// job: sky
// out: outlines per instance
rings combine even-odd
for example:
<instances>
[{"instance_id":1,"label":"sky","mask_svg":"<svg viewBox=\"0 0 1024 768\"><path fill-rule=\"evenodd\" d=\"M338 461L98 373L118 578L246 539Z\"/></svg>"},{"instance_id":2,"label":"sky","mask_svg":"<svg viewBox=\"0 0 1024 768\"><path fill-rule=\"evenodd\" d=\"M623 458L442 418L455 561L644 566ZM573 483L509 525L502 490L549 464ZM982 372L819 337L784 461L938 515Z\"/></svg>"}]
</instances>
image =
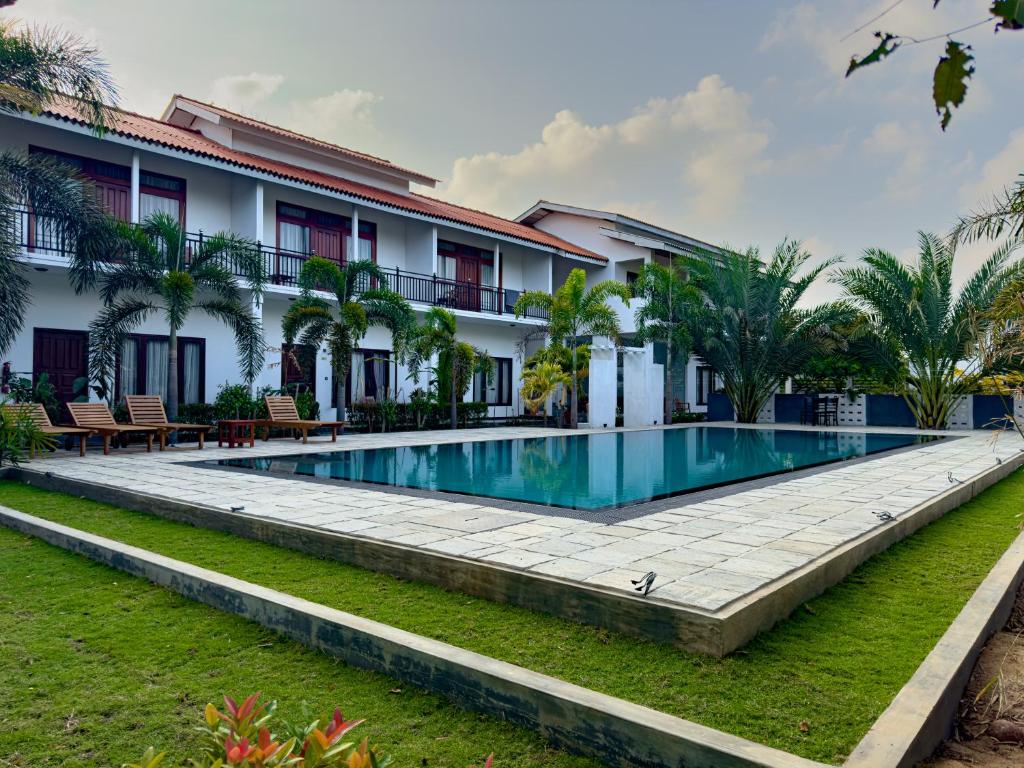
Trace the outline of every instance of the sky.
<instances>
[{"instance_id":1,"label":"sky","mask_svg":"<svg viewBox=\"0 0 1024 768\"><path fill-rule=\"evenodd\" d=\"M914 258L918 229L946 233L959 215L982 205L1024 170L1024 109L1019 94L1024 75L1024 32L994 33L987 24L957 36L974 46L977 70L966 99L944 134L931 101L931 74L943 46L942 40L905 47L889 60L843 78L850 55L870 51L876 28L924 39L985 19L988 0L945 0L933 11L932 0L903 0L876 22L866 24L895 0L672 2L665 0L376 0L372 2L179 0L171 5L150 0L22 0L4 15L71 30L98 46L120 89L121 107L158 116L174 92L204 99L301 132L378 155L443 180L430 194L512 218L540 199L617 211L717 244L771 250L784 236L800 239L817 260L840 256L850 264L869 246ZM992 249L984 243L964 251L958 271L963 276ZM812 289L815 298L835 294L825 282Z\"/></svg>"}]
</instances>

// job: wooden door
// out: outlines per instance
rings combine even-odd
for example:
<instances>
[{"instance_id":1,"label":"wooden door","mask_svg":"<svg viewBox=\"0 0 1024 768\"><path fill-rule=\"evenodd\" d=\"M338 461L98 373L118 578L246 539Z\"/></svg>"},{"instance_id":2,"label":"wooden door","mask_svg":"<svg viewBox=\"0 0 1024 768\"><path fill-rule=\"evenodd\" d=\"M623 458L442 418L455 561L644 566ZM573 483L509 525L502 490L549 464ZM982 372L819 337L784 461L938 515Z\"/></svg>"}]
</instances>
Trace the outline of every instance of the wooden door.
<instances>
[{"instance_id":1,"label":"wooden door","mask_svg":"<svg viewBox=\"0 0 1024 768\"><path fill-rule=\"evenodd\" d=\"M459 256L457 264L457 280L459 284L459 308L475 311L479 311L480 307L480 262L477 258Z\"/></svg>"},{"instance_id":2,"label":"wooden door","mask_svg":"<svg viewBox=\"0 0 1024 768\"><path fill-rule=\"evenodd\" d=\"M337 264L342 264L342 233L338 230L313 227L310 233L310 248L317 255L327 259Z\"/></svg>"},{"instance_id":3,"label":"wooden door","mask_svg":"<svg viewBox=\"0 0 1024 768\"><path fill-rule=\"evenodd\" d=\"M75 399L74 383L77 378L88 376L88 332L80 331L36 328L34 332L33 383L37 383L40 374L45 372L55 389L61 405L60 419L70 424L70 416L64 404Z\"/></svg>"},{"instance_id":4,"label":"wooden door","mask_svg":"<svg viewBox=\"0 0 1024 768\"><path fill-rule=\"evenodd\" d=\"M130 187L94 179L93 183L96 197L110 215L117 219L128 222L131 218Z\"/></svg>"}]
</instances>

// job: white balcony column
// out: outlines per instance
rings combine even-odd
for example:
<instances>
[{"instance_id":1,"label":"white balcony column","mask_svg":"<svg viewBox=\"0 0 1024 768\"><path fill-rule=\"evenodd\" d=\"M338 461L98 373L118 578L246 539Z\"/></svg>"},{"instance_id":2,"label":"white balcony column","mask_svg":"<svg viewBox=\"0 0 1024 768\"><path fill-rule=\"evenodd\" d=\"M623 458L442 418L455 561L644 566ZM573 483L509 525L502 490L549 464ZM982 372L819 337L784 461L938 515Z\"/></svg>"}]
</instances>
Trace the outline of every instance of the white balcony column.
<instances>
[{"instance_id":1,"label":"white balcony column","mask_svg":"<svg viewBox=\"0 0 1024 768\"><path fill-rule=\"evenodd\" d=\"M436 224L431 229L431 242L433 265L433 272L435 276L440 274L440 263L438 251L438 234Z\"/></svg>"},{"instance_id":2,"label":"white balcony column","mask_svg":"<svg viewBox=\"0 0 1024 768\"><path fill-rule=\"evenodd\" d=\"M254 202L255 200L255 215L254 238L256 241L262 244L264 240L264 189L262 181L257 181L255 187Z\"/></svg>"},{"instance_id":3,"label":"white balcony column","mask_svg":"<svg viewBox=\"0 0 1024 768\"><path fill-rule=\"evenodd\" d=\"M347 256L349 261L356 261L359 257L359 212L357 207L353 206L351 221L351 228L352 234L350 238L350 252Z\"/></svg>"},{"instance_id":4,"label":"white balcony column","mask_svg":"<svg viewBox=\"0 0 1024 768\"><path fill-rule=\"evenodd\" d=\"M494 250L494 268L492 278L494 288L500 287L502 283L501 278L501 264L500 243L496 240Z\"/></svg>"},{"instance_id":5,"label":"white balcony column","mask_svg":"<svg viewBox=\"0 0 1024 768\"><path fill-rule=\"evenodd\" d=\"M136 224L140 222L140 152L136 150L132 152L130 179L131 211L130 210L131 222Z\"/></svg>"},{"instance_id":6,"label":"white balcony column","mask_svg":"<svg viewBox=\"0 0 1024 768\"><path fill-rule=\"evenodd\" d=\"M262 327L263 323L263 306L261 298L254 294L251 294L251 315ZM250 394L254 397L256 392L264 383L263 379L268 369L266 359L263 370L259 371L250 386Z\"/></svg>"},{"instance_id":7,"label":"white balcony column","mask_svg":"<svg viewBox=\"0 0 1024 768\"><path fill-rule=\"evenodd\" d=\"M553 284L554 258L553 254L549 254L548 257L547 284L547 290L548 294L553 294Z\"/></svg>"}]
</instances>

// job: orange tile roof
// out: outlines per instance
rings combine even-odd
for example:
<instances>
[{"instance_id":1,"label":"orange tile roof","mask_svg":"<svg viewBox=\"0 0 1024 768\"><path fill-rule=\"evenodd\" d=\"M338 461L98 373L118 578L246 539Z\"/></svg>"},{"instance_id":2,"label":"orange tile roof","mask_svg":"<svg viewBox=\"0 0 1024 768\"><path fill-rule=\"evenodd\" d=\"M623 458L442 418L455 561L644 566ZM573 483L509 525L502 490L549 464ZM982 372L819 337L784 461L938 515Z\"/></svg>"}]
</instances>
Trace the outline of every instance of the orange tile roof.
<instances>
[{"instance_id":1,"label":"orange tile roof","mask_svg":"<svg viewBox=\"0 0 1024 768\"><path fill-rule=\"evenodd\" d=\"M415 193L399 194L337 176L297 166L226 147L204 136L197 131L176 126L160 120L124 110L113 110L108 130L119 135L225 162L241 167L266 173L285 179L349 195L395 209L424 215L433 219L463 224L597 261L606 262L607 258L542 231L496 216ZM82 126L91 125L73 103L54 104L43 113Z\"/></svg>"},{"instance_id":2,"label":"orange tile roof","mask_svg":"<svg viewBox=\"0 0 1024 768\"><path fill-rule=\"evenodd\" d=\"M384 158L353 150L330 142L325 141L232 111L216 105L179 94L175 94L172 101L179 100L190 103L237 122L287 138L309 144L318 148L345 155L408 175L435 182L439 180L430 176L399 166Z\"/></svg>"}]
</instances>

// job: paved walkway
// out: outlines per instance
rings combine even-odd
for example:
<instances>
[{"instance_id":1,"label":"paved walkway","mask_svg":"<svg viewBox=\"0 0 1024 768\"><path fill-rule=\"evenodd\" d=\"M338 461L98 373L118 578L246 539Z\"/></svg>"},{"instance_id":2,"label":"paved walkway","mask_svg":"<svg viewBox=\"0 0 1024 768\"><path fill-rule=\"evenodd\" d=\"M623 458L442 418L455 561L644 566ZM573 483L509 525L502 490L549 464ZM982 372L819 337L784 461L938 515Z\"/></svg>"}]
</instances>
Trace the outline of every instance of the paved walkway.
<instances>
[{"instance_id":1,"label":"paved walkway","mask_svg":"<svg viewBox=\"0 0 1024 768\"><path fill-rule=\"evenodd\" d=\"M164 453L124 450L107 457L93 450L84 459L61 451L29 466L61 476L230 510L244 505L244 514L301 524L628 591L631 579L653 569L658 574L652 596L687 606L716 610L881 525L890 516L898 518L957 483L966 481L1021 451L1020 437L1005 432L995 440L990 432L958 433L963 439L939 441L911 450L834 466L805 476L784 476L769 485L694 503L681 495L666 509L615 524L587 522L550 513L542 515L386 489L378 490L314 483L278 476L246 474L190 465L197 460L294 454L306 452L561 435L564 431L529 428L495 428L454 432L446 431L344 436L333 446L328 438L313 438L307 446L293 440L273 440L249 449L171 449ZM913 430L875 429L881 433Z\"/></svg>"}]
</instances>

